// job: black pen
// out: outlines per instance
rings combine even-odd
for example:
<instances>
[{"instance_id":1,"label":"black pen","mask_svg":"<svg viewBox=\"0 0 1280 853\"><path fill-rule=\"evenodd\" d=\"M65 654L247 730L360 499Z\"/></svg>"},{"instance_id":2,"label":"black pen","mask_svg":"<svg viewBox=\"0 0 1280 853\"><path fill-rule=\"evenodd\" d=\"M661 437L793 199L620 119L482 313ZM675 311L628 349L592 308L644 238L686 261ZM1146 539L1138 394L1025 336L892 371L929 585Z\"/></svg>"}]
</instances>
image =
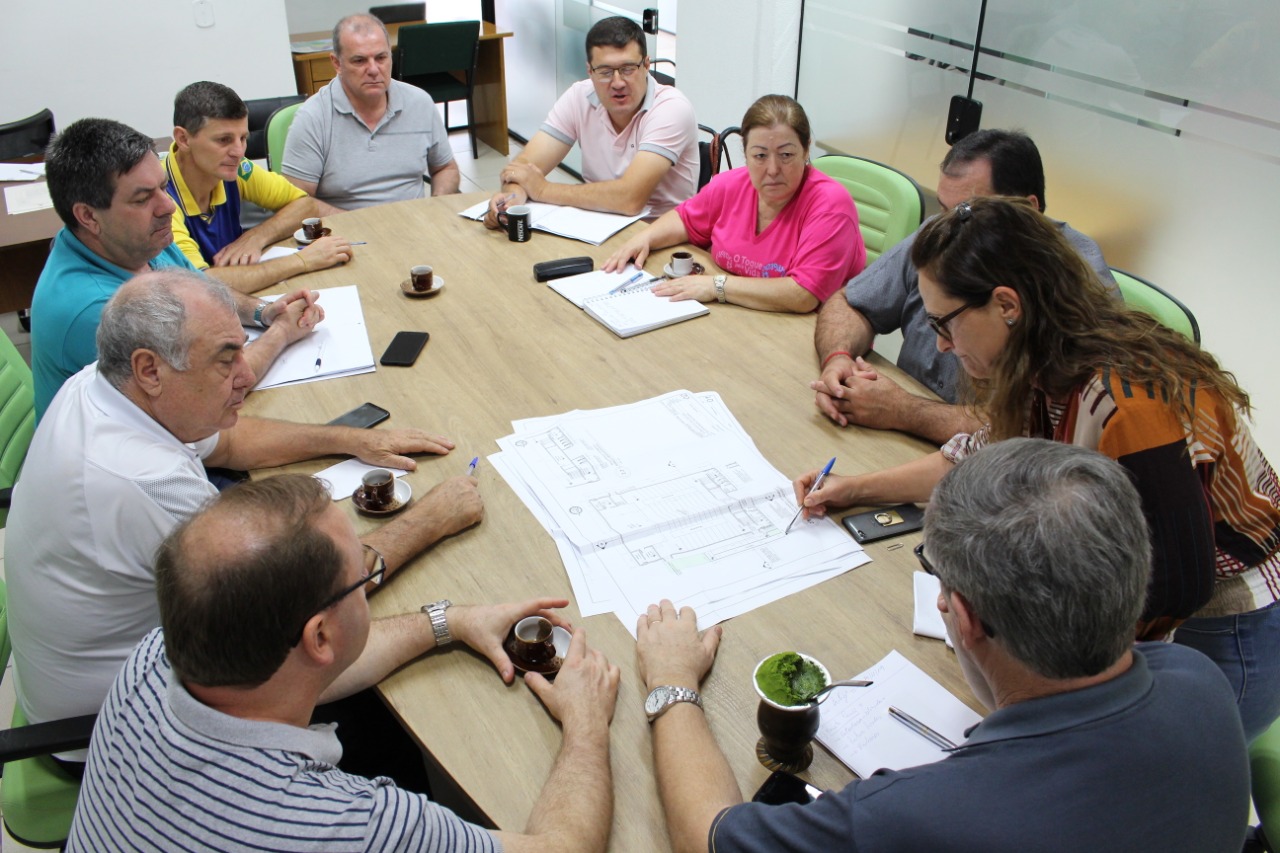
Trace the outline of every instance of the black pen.
<instances>
[{"instance_id":1,"label":"black pen","mask_svg":"<svg viewBox=\"0 0 1280 853\"><path fill-rule=\"evenodd\" d=\"M913 717L895 707L889 706L889 713L894 719L940 748L945 749L957 749L957 744Z\"/></svg>"}]
</instances>

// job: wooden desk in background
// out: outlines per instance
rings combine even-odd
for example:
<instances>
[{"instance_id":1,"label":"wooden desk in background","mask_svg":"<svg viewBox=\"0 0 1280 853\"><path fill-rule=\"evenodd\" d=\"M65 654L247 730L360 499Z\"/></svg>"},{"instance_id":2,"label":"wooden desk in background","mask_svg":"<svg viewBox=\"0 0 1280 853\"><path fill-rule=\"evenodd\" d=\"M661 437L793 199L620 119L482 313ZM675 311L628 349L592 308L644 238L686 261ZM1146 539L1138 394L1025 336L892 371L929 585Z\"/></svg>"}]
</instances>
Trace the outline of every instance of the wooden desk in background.
<instances>
[{"instance_id":1,"label":"wooden desk in background","mask_svg":"<svg viewBox=\"0 0 1280 853\"><path fill-rule=\"evenodd\" d=\"M326 223L351 240L368 240L350 265L317 273L279 287L358 285L373 352L379 355L398 330L426 330L432 338L413 368L379 368L376 373L253 393L245 407L253 415L322 422L368 400L392 412L387 426L418 426L450 437L458 448L445 458L423 457L408 479L417 495L465 469L476 454L487 516L479 526L441 543L402 571L370 600L375 615L410 611L444 596L460 603L509 601L541 595L573 596L553 541L485 459L516 419L634 402L678 389L717 391L769 461L790 477L838 455L837 472L855 473L907 461L934 448L899 434L834 426L816 411L807 382L818 373L812 348L813 316L771 314L713 303L710 315L622 341L531 275L533 262L586 254L602 262L627 238L620 235L598 248L540 233L521 245L455 213L485 196L473 194L399 203L330 217ZM755 663L772 652L797 649L818 657L839 678L859 672L895 648L977 709L952 654L940 642L911 634L915 535L867 546L875 562L727 622L717 663L703 686L708 719L746 797L769 775L755 758L757 698L750 682ZM562 741L558 727L523 683L505 687L485 659L456 647L414 662L382 683L383 696L413 734L497 827L522 829ZM616 802L611 851L667 851L668 843L652 771L651 744L631 635L612 614L582 619L572 603L565 613L623 672L611 739ZM431 263L446 285L436 297L410 300L398 289L411 264ZM822 748L815 746L815 762L804 775L822 788L839 788L854 777ZM315 472L333 460L290 466L293 471ZM657 271L670 250L655 255L647 266ZM358 517L361 531L380 522ZM895 367L878 365L898 379Z\"/></svg>"},{"instance_id":2,"label":"wooden desk in background","mask_svg":"<svg viewBox=\"0 0 1280 853\"><path fill-rule=\"evenodd\" d=\"M503 39L513 35L510 31L499 30L495 24L482 20L474 88L474 98L477 126L476 137L504 156L509 153ZM292 54L298 93L309 97L336 76L330 57L330 51ZM332 37L328 31L290 34L291 43ZM389 24L388 28L394 50L400 24Z\"/></svg>"}]
</instances>

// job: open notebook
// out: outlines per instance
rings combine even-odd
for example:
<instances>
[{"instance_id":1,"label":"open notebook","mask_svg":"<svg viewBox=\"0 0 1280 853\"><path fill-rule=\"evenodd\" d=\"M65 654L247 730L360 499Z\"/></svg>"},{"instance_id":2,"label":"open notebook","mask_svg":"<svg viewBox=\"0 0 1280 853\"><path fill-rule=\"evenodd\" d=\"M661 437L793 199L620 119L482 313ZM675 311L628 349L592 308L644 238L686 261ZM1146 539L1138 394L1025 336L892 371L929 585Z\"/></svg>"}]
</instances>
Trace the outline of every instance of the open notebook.
<instances>
[{"instance_id":1,"label":"open notebook","mask_svg":"<svg viewBox=\"0 0 1280 853\"><path fill-rule=\"evenodd\" d=\"M611 292L641 272L629 265L624 271L613 273L597 271L549 281L548 286L565 297L620 337L625 338L710 313L709 308L694 300L675 302L651 293L654 282L647 274L634 284L617 293Z\"/></svg>"}]
</instances>

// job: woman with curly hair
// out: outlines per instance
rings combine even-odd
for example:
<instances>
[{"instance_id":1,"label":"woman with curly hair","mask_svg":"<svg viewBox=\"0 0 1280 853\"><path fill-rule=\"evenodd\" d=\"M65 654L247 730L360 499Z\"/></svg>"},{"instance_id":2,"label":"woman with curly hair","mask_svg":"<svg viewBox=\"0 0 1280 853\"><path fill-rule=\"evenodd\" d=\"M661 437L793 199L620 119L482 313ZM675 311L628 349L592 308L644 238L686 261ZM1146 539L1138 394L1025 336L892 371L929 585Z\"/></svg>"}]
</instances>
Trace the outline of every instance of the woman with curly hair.
<instances>
[{"instance_id":1,"label":"woman with curly hair","mask_svg":"<svg viewBox=\"0 0 1280 853\"><path fill-rule=\"evenodd\" d=\"M927 501L935 484L951 466L987 443L1022 434L1097 449L1130 470L1141 496L1153 543L1153 574L1138 639L1161 639L1176 629L1174 640L1199 649L1217 662L1235 688L1247 738L1254 739L1280 714L1280 490L1275 473L1248 433L1249 397L1209 353L1146 314L1115 302L1049 221L1020 199L986 198L964 203L925 226L912 249L923 300L940 350L955 353L968 379L964 397L986 426L973 434L957 435L937 453L898 468L852 477L831 476L814 494L804 497L817 471L796 480L797 496L814 515L830 508L901 501Z\"/></svg>"}]
</instances>

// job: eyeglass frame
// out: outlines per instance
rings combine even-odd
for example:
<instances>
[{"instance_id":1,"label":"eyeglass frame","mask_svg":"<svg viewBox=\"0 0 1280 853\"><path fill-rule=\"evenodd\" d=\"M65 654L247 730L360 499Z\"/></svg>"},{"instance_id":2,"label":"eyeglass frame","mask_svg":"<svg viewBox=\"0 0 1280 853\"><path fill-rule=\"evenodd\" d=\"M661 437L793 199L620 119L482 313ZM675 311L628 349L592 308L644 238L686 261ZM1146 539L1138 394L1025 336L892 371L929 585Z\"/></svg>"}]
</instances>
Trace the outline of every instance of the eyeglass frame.
<instances>
[{"instance_id":1,"label":"eyeglass frame","mask_svg":"<svg viewBox=\"0 0 1280 853\"><path fill-rule=\"evenodd\" d=\"M971 308L978 307L979 303L973 302L968 302L953 311L941 317L936 317L930 314L925 315L926 322L935 334L949 342L953 341L952 334L947 327L950 322L958 316Z\"/></svg>"},{"instance_id":2,"label":"eyeglass frame","mask_svg":"<svg viewBox=\"0 0 1280 853\"><path fill-rule=\"evenodd\" d=\"M934 577L938 576L931 562L924 554L924 542L922 541L912 550L915 556L926 573ZM996 636L996 632L985 621L980 619L979 621L987 636L993 638ZM940 577L938 582L942 583Z\"/></svg>"},{"instance_id":3,"label":"eyeglass frame","mask_svg":"<svg viewBox=\"0 0 1280 853\"><path fill-rule=\"evenodd\" d=\"M368 544L362 542L362 560L367 565L367 555L371 553L376 557L375 565L379 566L375 571L368 572L352 585L345 587L325 600L303 623L299 629L291 646L295 646L302 640L306 625L314 616L334 606L359 588L371 584L375 587L380 586L388 567L384 556L379 550Z\"/></svg>"},{"instance_id":4,"label":"eyeglass frame","mask_svg":"<svg viewBox=\"0 0 1280 853\"><path fill-rule=\"evenodd\" d=\"M647 67L649 59L645 57L640 63L626 63L616 66L608 66L604 65L589 67L589 72L596 81L603 83L611 83L616 75L620 75L624 81L631 79L639 69ZM602 76L607 71L608 77Z\"/></svg>"}]
</instances>

